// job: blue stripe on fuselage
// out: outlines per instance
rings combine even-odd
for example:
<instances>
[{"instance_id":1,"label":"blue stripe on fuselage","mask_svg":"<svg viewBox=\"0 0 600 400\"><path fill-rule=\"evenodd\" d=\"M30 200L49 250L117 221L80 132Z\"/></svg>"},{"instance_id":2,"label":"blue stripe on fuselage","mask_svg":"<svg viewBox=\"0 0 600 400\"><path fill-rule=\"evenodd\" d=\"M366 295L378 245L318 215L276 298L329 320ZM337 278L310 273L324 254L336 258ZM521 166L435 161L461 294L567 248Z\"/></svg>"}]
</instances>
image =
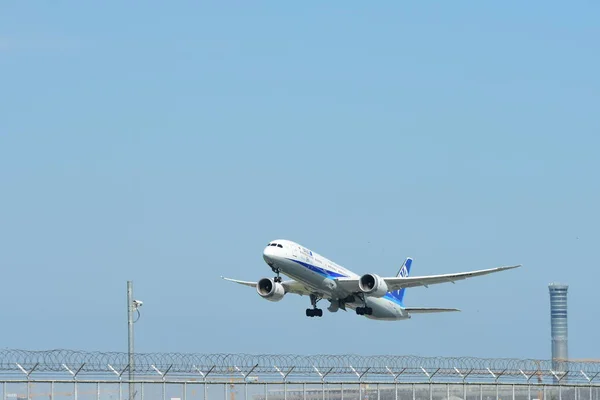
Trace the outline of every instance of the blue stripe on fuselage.
<instances>
[{"instance_id":1,"label":"blue stripe on fuselage","mask_svg":"<svg viewBox=\"0 0 600 400\"><path fill-rule=\"evenodd\" d=\"M295 262L300 265L304 266L304 267L325 277L330 279L334 279L340 277L347 277L349 276L339 273L320 267L301 261L293 259L288 258L288 260ZM388 292L382 297L404 308L404 304L403 304L402 300L395 297L393 293Z\"/></svg>"},{"instance_id":2,"label":"blue stripe on fuselage","mask_svg":"<svg viewBox=\"0 0 600 400\"><path fill-rule=\"evenodd\" d=\"M324 268L318 267L308 263L297 260L292 259L288 259L295 262L325 277L330 279L340 277L347 277L347 276L339 273L328 270Z\"/></svg>"}]
</instances>

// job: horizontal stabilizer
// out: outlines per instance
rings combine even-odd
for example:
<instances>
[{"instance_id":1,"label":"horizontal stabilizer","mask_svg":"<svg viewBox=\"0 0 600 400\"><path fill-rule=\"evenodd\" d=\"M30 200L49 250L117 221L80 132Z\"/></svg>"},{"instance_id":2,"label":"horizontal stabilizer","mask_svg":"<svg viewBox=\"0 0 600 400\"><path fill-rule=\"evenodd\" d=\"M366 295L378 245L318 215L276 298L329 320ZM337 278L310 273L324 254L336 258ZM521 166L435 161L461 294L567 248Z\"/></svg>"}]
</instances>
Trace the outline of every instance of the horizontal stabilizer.
<instances>
[{"instance_id":1,"label":"horizontal stabilizer","mask_svg":"<svg viewBox=\"0 0 600 400\"><path fill-rule=\"evenodd\" d=\"M415 307L411 308L409 307L404 309L411 314L435 313L448 312L457 312L461 311L459 309L451 308L422 308L424 307L416 308Z\"/></svg>"}]
</instances>

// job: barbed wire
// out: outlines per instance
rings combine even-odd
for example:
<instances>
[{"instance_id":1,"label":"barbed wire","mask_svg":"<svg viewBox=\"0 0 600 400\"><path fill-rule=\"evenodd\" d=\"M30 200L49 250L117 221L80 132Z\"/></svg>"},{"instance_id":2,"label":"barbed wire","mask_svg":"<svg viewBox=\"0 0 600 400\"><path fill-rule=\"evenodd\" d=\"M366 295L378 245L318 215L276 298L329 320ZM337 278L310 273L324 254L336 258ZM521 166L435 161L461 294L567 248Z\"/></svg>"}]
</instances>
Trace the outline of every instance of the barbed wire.
<instances>
[{"instance_id":1,"label":"barbed wire","mask_svg":"<svg viewBox=\"0 0 600 400\"><path fill-rule=\"evenodd\" d=\"M214 376L220 374L244 374L250 371L255 374L278 374L292 372L296 375L309 374L326 374L330 376L351 375L359 375L366 371L371 375L393 375L402 373L406 376L410 375L463 376L468 375L472 378L479 376L494 377L525 376L529 378L536 374L556 377L557 364L549 360L502 358L451 357L427 357L408 355L383 355L365 356L352 354L346 355L311 355L271 354L263 355L241 354L148 353L136 353L133 371L138 374L151 373L168 370L170 375L179 375L205 373L209 371ZM12 349L0 350L0 372L26 372L34 369L36 373L63 372L69 368L79 369L81 373L103 373L127 370L129 365L127 352L93 352L62 349L39 351ZM558 366L559 373L583 376L600 376L600 361L562 361Z\"/></svg>"}]
</instances>

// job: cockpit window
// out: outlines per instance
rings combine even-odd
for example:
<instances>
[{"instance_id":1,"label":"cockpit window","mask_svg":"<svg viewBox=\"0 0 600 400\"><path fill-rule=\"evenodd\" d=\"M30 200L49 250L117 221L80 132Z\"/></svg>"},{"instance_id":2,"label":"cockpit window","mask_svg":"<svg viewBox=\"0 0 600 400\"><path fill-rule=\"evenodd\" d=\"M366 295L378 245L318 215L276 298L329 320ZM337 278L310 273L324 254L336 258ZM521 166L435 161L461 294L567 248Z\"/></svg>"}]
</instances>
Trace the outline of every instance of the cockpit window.
<instances>
[{"instance_id":1,"label":"cockpit window","mask_svg":"<svg viewBox=\"0 0 600 400\"><path fill-rule=\"evenodd\" d=\"M284 247L280 244L277 244L277 247L282 248Z\"/></svg>"}]
</instances>

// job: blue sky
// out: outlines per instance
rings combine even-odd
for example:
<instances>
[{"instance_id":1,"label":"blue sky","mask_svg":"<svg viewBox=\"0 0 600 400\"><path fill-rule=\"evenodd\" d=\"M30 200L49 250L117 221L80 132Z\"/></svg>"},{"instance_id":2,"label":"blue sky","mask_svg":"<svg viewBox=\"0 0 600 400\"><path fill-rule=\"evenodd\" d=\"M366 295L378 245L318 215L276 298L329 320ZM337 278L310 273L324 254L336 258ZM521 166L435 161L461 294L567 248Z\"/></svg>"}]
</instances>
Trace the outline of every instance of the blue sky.
<instances>
[{"instance_id":1,"label":"blue sky","mask_svg":"<svg viewBox=\"0 0 600 400\"><path fill-rule=\"evenodd\" d=\"M136 351L401 354L490 357L550 357L548 282L568 282L570 354L574 358L597 358L597 253L600 194L598 182L600 63L598 4L591 2L455 2L444 4L337 2L322 4L278 2L146 2L138 4L109 1L99 4L65 1L52 4L14 1L0 4L0 68L3 74L0 101L0 262L4 284L0 292L3 347L33 349L61 348L126 351L126 280L133 279L135 296L145 302L136 327ZM445 273L522 263L523 269L456 283L408 290L404 301L410 306L458 307L463 313L418 316L407 322L374 322L349 313L324 313L323 318L305 318L308 298L289 296L279 303L264 302L253 290L220 280L221 275L250 280L273 275L261 258L264 245L276 237L297 241L359 273L394 274L406 256L414 257L413 274Z\"/></svg>"}]
</instances>

